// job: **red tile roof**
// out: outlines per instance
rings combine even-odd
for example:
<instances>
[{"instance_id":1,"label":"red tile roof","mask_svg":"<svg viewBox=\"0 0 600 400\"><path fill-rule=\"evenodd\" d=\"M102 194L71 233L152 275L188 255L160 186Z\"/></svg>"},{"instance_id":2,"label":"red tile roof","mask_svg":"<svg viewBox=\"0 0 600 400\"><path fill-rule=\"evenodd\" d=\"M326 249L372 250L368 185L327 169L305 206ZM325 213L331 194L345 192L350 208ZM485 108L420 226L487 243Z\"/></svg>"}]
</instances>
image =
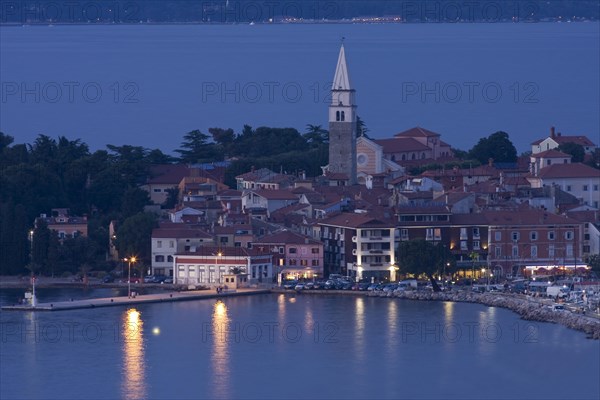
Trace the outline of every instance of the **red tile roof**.
<instances>
[{"instance_id":1,"label":"red tile roof","mask_svg":"<svg viewBox=\"0 0 600 400\"><path fill-rule=\"evenodd\" d=\"M600 178L600 170L588 166L580 163L569 163L567 164L556 164L545 167L541 169L538 175L542 179L565 178Z\"/></svg>"},{"instance_id":2,"label":"red tile roof","mask_svg":"<svg viewBox=\"0 0 600 400\"><path fill-rule=\"evenodd\" d=\"M393 224L389 224L382 221L376 219L370 216L365 214L347 213L341 213L327 218L320 222L320 225L329 225L342 227L355 228L366 228L373 227L390 228L394 226Z\"/></svg>"},{"instance_id":3,"label":"red tile roof","mask_svg":"<svg viewBox=\"0 0 600 400\"><path fill-rule=\"evenodd\" d=\"M190 169L187 165L181 164L163 164L159 165L154 165L150 167L149 176L147 180L147 184L172 184L175 186L179 184L183 178L190 175Z\"/></svg>"},{"instance_id":4,"label":"red tile roof","mask_svg":"<svg viewBox=\"0 0 600 400\"><path fill-rule=\"evenodd\" d=\"M297 195L288 190L276 190L261 189L257 190L250 190L256 194L269 200L295 200L299 199L299 195Z\"/></svg>"},{"instance_id":5,"label":"red tile roof","mask_svg":"<svg viewBox=\"0 0 600 400\"><path fill-rule=\"evenodd\" d=\"M253 242L253 245L262 244L304 244L321 245L322 242L300 234L291 231L285 230L269 235L267 235Z\"/></svg>"},{"instance_id":6,"label":"red tile roof","mask_svg":"<svg viewBox=\"0 0 600 400\"><path fill-rule=\"evenodd\" d=\"M398 137L402 137L400 136L409 137L429 137L433 136L437 137L441 136L441 135L432 131L419 127L415 127L399 133L398 133L393 136Z\"/></svg>"},{"instance_id":7,"label":"red tile roof","mask_svg":"<svg viewBox=\"0 0 600 400\"><path fill-rule=\"evenodd\" d=\"M550 149L539 153L532 154L532 157L537 158L560 158L571 157L571 155L562 152L554 149Z\"/></svg>"},{"instance_id":8,"label":"red tile roof","mask_svg":"<svg viewBox=\"0 0 600 400\"><path fill-rule=\"evenodd\" d=\"M579 144L583 146L595 146L595 144L585 136L567 136L557 135L552 139L555 141L560 144L569 143L574 143Z\"/></svg>"},{"instance_id":9,"label":"red tile roof","mask_svg":"<svg viewBox=\"0 0 600 400\"><path fill-rule=\"evenodd\" d=\"M415 139L411 137L396 137L396 138L373 140L383 148L383 153L387 154L390 153L397 153L413 151L432 151L429 147L423 144Z\"/></svg>"}]
</instances>

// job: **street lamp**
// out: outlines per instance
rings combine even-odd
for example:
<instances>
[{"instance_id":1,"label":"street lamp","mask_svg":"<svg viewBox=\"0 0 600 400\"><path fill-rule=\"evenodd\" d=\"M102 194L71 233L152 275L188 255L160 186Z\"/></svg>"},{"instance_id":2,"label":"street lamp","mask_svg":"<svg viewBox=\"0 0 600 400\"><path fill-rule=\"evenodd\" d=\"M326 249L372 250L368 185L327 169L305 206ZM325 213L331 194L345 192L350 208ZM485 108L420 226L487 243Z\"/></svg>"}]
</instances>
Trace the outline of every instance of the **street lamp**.
<instances>
[{"instance_id":1,"label":"street lamp","mask_svg":"<svg viewBox=\"0 0 600 400\"><path fill-rule=\"evenodd\" d=\"M122 259L126 262L128 262L128 298L131 298L131 263L135 263L137 261L135 256L131 257Z\"/></svg>"}]
</instances>

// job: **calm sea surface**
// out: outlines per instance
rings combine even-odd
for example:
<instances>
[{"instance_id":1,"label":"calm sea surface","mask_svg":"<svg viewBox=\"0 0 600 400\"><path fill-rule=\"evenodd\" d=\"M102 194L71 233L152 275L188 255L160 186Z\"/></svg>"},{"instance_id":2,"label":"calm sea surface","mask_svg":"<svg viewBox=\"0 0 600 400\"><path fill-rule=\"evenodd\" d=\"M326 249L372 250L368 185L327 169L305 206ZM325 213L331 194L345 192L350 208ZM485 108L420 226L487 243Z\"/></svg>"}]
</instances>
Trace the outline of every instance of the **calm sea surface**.
<instances>
[{"instance_id":1,"label":"calm sea surface","mask_svg":"<svg viewBox=\"0 0 600 400\"><path fill-rule=\"evenodd\" d=\"M351 81L357 91L358 113L366 123L371 137L383 138L418 125L441 133L443 140L458 148L469 149L481 138L502 129L508 133L520 152L528 150L531 142L548 134L551 124L564 134L585 135L598 142L600 97L600 23L397 24L235 25L223 26L174 25L31 26L0 28L0 130L15 137L17 143L32 142L38 134L84 139L95 150L109 144L132 144L161 149L168 153L179 147L184 134L196 128L206 132L209 127L232 127L239 133L244 125L290 127L304 131L307 124L327 125L327 102L342 35L345 39Z\"/></svg>"},{"instance_id":2,"label":"calm sea surface","mask_svg":"<svg viewBox=\"0 0 600 400\"><path fill-rule=\"evenodd\" d=\"M78 399L291 398L321 398L524 399L598 399L600 392L600 342L585 339L584 334L556 325L525 322L508 310L477 305L346 296L280 295L273 294L228 299L145 305L130 309L120 307L47 313L1 312L0 395L2 399ZM40 289L40 298L72 298L77 292L65 289ZM1 290L1 304L13 303L23 290ZM87 291L86 296L110 295L109 289Z\"/></svg>"}]
</instances>

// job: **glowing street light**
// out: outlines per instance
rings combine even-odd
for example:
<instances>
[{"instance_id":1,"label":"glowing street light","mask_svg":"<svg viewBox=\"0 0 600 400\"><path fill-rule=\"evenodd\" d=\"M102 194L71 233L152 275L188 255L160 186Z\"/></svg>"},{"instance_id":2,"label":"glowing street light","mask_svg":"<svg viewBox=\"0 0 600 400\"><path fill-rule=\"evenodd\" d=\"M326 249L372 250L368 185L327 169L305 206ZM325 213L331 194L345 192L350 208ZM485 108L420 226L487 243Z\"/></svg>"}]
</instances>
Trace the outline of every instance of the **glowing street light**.
<instances>
[{"instance_id":1,"label":"glowing street light","mask_svg":"<svg viewBox=\"0 0 600 400\"><path fill-rule=\"evenodd\" d=\"M136 262L137 261L135 256L134 256L127 258L127 257L123 259L123 261L128 262L128 298L131 298L131 264Z\"/></svg>"}]
</instances>

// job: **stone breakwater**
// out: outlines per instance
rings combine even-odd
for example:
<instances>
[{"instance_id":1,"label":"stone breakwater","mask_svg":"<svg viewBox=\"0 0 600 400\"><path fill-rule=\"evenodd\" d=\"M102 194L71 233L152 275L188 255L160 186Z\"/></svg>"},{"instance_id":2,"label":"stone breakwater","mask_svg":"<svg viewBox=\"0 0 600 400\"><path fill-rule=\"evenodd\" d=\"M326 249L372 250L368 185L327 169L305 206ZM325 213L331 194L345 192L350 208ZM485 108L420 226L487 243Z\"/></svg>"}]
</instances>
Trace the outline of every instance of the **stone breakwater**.
<instances>
[{"instance_id":1,"label":"stone breakwater","mask_svg":"<svg viewBox=\"0 0 600 400\"><path fill-rule=\"evenodd\" d=\"M476 303L490 306L507 308L519 314L523 319L533 321L558 323L572 329L578 330L586 333L587 337L596 340L600 339L600 320L590 317L568 311L553 311L545 304L510 295L487 293L482 294L465 291L451 292L405 291L406 292L396 293L392 297L416 300L465 302Z\"/></svg>"}]
</instances>

